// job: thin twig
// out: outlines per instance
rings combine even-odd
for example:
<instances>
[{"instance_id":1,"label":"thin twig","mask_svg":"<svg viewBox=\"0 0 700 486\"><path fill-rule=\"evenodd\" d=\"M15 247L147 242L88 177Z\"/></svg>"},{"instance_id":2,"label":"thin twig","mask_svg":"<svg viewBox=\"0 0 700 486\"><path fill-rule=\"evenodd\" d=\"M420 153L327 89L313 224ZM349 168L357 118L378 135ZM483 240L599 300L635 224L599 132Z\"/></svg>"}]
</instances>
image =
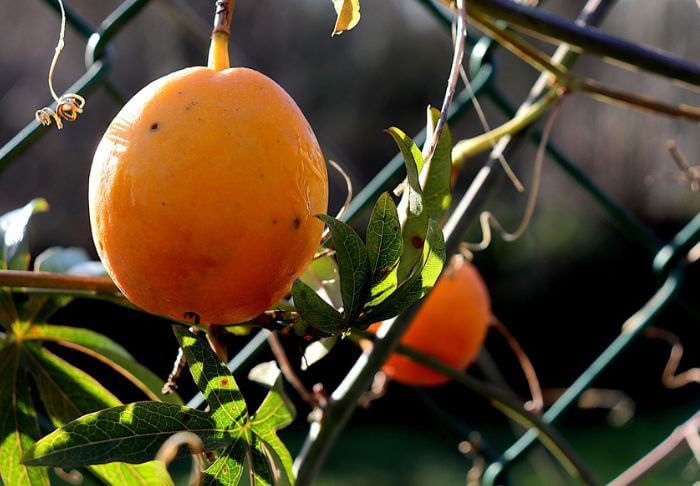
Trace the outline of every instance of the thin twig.
<instances>
[{"instance_id":1,"label":"thin twig","mask_svg":"<svg viewBox=\"0 0 700 486\"><path fill-rule=\"evenodd\" d=\"M689 420L675 429L670 435L636 463L608 484L611 486L623 486L634 484L657 466L661 462L680 448L687 439L689 432L694 430L696 434L700 426L700 412L696 412Z\"/></svg>"},{"instance_id":2,"label":"thin twig","mask_svg":"<svg viewBox=\"0 0 700 486\"><path fill-rule=\"evenodd\" d=\"M73 290L82 291L90 291L98 293L111 294L118 294L119 290L110 278L60 274L41 272L10 270L0 270L0 287L12 287L46 289L57 289L69 291Z\"/></svg>"},{"instance_id":3,"label":"thin twig","mask_svg":"<svg viewBox=\"0 0 700 486\"><path fill-rule=\"evenodd\" d=\"M177 382L182 373L186 366L187 360L182 348L178 348L178 352L174 362L173 367L165 383L162 388L161 393L165 395L173 392L173 391L178 389L178 385Z\"/></svg>"},{"instance_id":4,"label":"thin twig","mask_svg":"<svg viewBox=\"0 0 700 486\"><path fill-rule=\"evenodd\" d=\"M235 0L216 0L216 6L213 31L212 29L212 34L217 33L223 33L230 36L230 26L232 18L234 6L235 6Z\"/></svg>"},{"instance_id":5,"label":"thin twig","mask_svg":"<svg viewBox=\"0 0 700 486\"><path fill-rule=\"evenodd\" d=\"M544 402L542 392L536 372L532 363L522 347L505 325L496 317L492 315L491 326L499 332L504 338L515 355L526 378L530 391L532 399L524 404L526 410L540 414L543 408Z\"/></svg>"},{"instance_id":6,"label":"thin twig","mask_svg":"<svg viewBox=\"0 0 700 486\"><path fill-rule=\"evenodd\" d=\"M456 0L457 14L457 21L456 37L454 42L453 57L449 76L439 118L431 137L428 137L424 146L423 157L426 164L429 164L438 144L442 132L447 121L449 109L455 94L463 59L465 49L467 34L467 13L466 0Z\"/></svg>"},{"instance_id":7,"label":"thin twig","mask_svg":"<svg viewBox=\"0 0 700 486\"><path fill-rule=\"evenodd\" d=\"M281 371L283 375L290 384L297 392L301 398L305 401L314 409L318 406L318 401L313 393L307 390L305 386L293 368L279 339L276 333L272 332L268 334L268 341L270 348L278 363Z\"/></svg>"},{"instance_id":8,"label":"thin twig","mask_svg":"<svg viewBox=\"0 0 700 486\"><path fill-rule=\"evenodd\" d=\"M680 373L676 373L683 355L683 347L679 338L674 334L669 331L655 327L650 327L644 331L645 337L661 340L671 345L671 352L662 374L662 383L668 388L673 389L682 387L692 383L700 383L700 368L692 368Z\"/></svg>"}]
</instances>

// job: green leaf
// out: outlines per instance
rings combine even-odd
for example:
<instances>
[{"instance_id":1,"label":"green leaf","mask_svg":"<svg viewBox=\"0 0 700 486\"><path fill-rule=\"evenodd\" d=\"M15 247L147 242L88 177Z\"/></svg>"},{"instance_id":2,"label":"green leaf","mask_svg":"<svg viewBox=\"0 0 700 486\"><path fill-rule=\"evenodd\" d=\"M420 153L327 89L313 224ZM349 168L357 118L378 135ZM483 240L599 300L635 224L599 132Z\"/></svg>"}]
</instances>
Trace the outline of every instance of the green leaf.
<instances>
[{"instance_id":1,"label":"green leaf","mask_svg":"<svg viewBox=\"0 0 700 486\"><path fill-rule=\"evenodd\" d=\"M360 19L360 5L359 0L333 0L333 4L336 11L337 17L332 36L338 35L345 31L350 30L356 26Z\"/></svg>"},{"instance_id":2,"label":"green leaf","mask_svg":"<svg viewBox=\"0 0 700 486\"><path fill-rule=\"evenodd\" d=\"M407 279L416 265L420 260L427 233L429 219L426 208L424 206L423 193L420 182L419 176L424 164L421 152L412 139L399 129L393 127L387 130L398 146L403 155L407 173L407 180L408 184L404 192L400 206L401 211L406 210L402 231L403 247L398 269L397 277L399 284Z\"/></svg>"},{"instance_id":3,"label":"green leaf","mask_svg":"<svg viewBox=\"0 0 700 486\"><path fill-rule=\"evenodd\" d=\"M340 284L340 280L338 266L330 254L314 259L299 278L300 280L313 289L327 302L335 308L341 308L343 304Z\"/></svg>"},{"instance_id":4,"label":"green leaf","mask_svg":"<svg viewBox=\"0 0 700 486\"><path fill-rule=\"evenodd\" d=\"M376 305L389 295L398 285L397 265L401 256L403 245L398 211L389 193L383 193L378 199L373 209L367 229L366 241L370 263L370 270L372 274L372 286L370 290L369 305Z\"/></svg>"},{"instance_id":5,"label":"green leaf","mask_svg":"<svg viewBox=\"0 0 700 486\"><path fill-rule=\"evenodd\" d=\"M175 433L188 430L198 435L202 441L204 451L221 451L233 440L232 433L216 426L210 415L204 412L175 404L159 402L138 402L132 404L115 407L82 416L44 437L25 453L23 462L27 465L39 465L65 467L73 467L103 464L118 461L135 464L153 460L164 442Z\"/></svg>"},{"instance_id":6,"label":"green leaf","mask_svg":"<svg viewBox=\"0 0 700 486\"><path fill-rule=\"evenodd\" d=\"M44 468L27 467L20 462L25 451L30 449L35 439L39 437L39 432L36 415L31 398L29 386L21 365L21 353L16 344L0 348L0 479L8 486L49 485L48 471Z\"/></svg>"},{"instance_id":7,"label":"green leaf","mask_svg":"<svg viewBox=\"0 0 700 486\"><path fill-rule=\"evenodd\" d=\"M287 426L292 423L295 417L295 410L292 403L284 392L284 384L281 373L275 361L271 361L257 366L251 371L249 377L268 386L270 390L251 420L253 431L263 440L265 444L256 444L256 450L262 453L265 447L269 448L265 451L271 460L270 467L275 467L275 458L281 465L283 474L288 483L293 483L294 477L292 467L293 461L290 453L277 435L276 431Z\"/></svg>"},{"instance_id":8,"label":"green leaf","mask_svg":"<svg viewBox=\"0 0 700 486\"><path fill-rule=\"evenodd\" d=\"M126 378L148 396L152 400L182 404L178 394L173 393L165 395L161 392L164 382L148 369L138 363L128 351L107 337L91 330L73 327L44 324L37 324L32 326L25 336L27 340L47 341L54 342L65 347L79 351L101 361Z\"/></svg>"},{"instance_id":9,"label":"green leaf","mask_svg":"<svg viewBox=\"0 0 700 486\"><path fill-rule=\"evenodd\" d=\"M438 143L429 164L428 171L423 189L425 206L427 210L428 218L436 221L440 221L448 209L451 202L451 183L452 159L451 155L452 149L452 137L449 127L445 124L440 136ZM440 117L440 111L433 107L428 107L428 126L426 140L430 140Z\"/></svg>"},{"instance_id":10,"label":"green leaf","mask_svg":"<svg viewBox=\"0 0 700 486\"><path fill-rule=\"evenodd\" d=\"M413 270L409 278L392 294L378 306L370 308L363 320L368 323L379 322L394 317L404 311L412 304L426 295L434 285L442 270L446 257L444 241L442 231L437 223L431 220L420 262Z\"/></svg>"},{"instance_id":11,"label":"green leaf","mask_svg":"<svg viewBox=\"0 0 700 486\"><path fill-rule=\"evenodd\" d=\"M362 308L368 293L368 281L370 276L369 261L366 247L358 235L352 228L338 220L326 215L317 215L329 228L334 243L339 270L341 291L343 300L344 310L343 314L346 322L352 321Z\"/></svg>"},{"instance_id":12,"label":"green leaf","mask_svg":"<svg viewBox=\"0 0 700 486\"><path fill-rule=\"evenodd\" d=\"M84 414L97 411L101 409L121 405L120 401L91 376L78 369L46 350L36 345L30 345L27 355L28 366L36 382L41 399L49 418L56 427L60 427ZM137 465L114 463L92 467L93 472L110 485L118 482L133 484L172 484L172 480L161 462L153 462Z\"/></svg>"},{"instance_id":13,"label":"green leaf","mask_svg":"<svg viewBox=\"0 0 700 486\"><path fill-rule=\"evenodd\" d=\"M34 266L34 271L57 273L68 273L71 268L79 264L91 260L84 249L75 247L66 248L60 247L51 247L39 254L35 259Z\"/></svg>"},{"instance_id":14,"label":"green leaf","mask_svg":"<svg viewBox=\"0 0 700 486\"><path fill-rule=\"evenodd\" d=\"M343 328L344 320L343 316L335 309L327 303L310 287L300 280L296 280L292 287L292 294L296 310L305 322L312 327L330 335L337 333Z\"/></svg>"},{"instance_id":15,"label":"green leaf","mask_svg":"<svg viewBox=\"0 0 700 486\"><path fill-rule=\"evenodd\" d=\"M202 481L202 486L222 486L237 485L242 477L245 470L245 463L244 459L248 453L248 445L242 437L239 437L220 454L216 461L204 471Z\"/></svg>"},{"instance_id":16,"label":"green leaf","mask_svg":"<svg viewBox=\"0 0 700 486\"><path fill-rule=\"evenodd\" d=\"M23 207L12 211L0 217L0 238L2 241L2 258L0 258L0 269L19 270L27 270L29 265L30 257L26 240L26 233L28 225L33 215L48 210L48 204L45 199L38 198L31 201Z\"/></svg>"},{"instance_id":17,"label":"green leaf","mask_svg":"<svg viewBox=\"0 0 700 486\"><path fill-rule=\"evenodd\" d=\"M302 371L306 370L311 366L325 357L337 342L339 336L333 336L331 337L325 337L313 342L308 346L306 348L303 355L300 366Z\"/></svg>"},{"instance_id":18,"label":"green leaf","mask_svg":"<svg viewBox=\"0 0 700 486\"><path fill-rule=\"evenodd\" d=\"M243 427L248 419L247 407L244 399L233 376L226 366L209 347L205 341L182 326L173 326L174 333L186 357L188 366L196 385L204 395L211 409L212 419L219 428L230 428L234 426Z\"/></svg>"}]
</instances>

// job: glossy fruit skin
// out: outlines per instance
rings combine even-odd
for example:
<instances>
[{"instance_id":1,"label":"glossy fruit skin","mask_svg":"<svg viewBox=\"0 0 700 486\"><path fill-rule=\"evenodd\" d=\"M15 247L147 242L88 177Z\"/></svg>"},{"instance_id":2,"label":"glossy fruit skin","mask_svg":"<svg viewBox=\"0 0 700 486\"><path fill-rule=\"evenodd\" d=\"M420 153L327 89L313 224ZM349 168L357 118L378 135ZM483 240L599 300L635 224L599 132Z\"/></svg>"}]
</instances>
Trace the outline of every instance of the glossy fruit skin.
<instances>
[{"instance_id":1,"label":"glossy fruit skin","mask_svg":"<svg viewBox=\"0 0 700 486\"><path fill-rule=\"evenodd\" d=\"M484 342L491 319L491 305L487 288L475 267L460 256L455 256L434 287L401 340L402 344L409 346L436 358L453 367L461 370L466 369L476 358ZM393 380L407 385L422 386L437 386L449 382L448 378L399 354L392 354L381 370ZM379 324L375 324L369 329L378 330Z\"/></svg>"},{"instance_id":2,"label":"glossy fruit skin","mask_svg":"<svg viewBox=\"0 0 700 486\"><path fill-rule=\"evenodd\" d=\"M149 84L129 101L111 123L94 156L89 185L89 203L93 240L109 274L127 298L147 311L182 320L195 313L203 323L238 323L254 318L286 295L295 279L310 262L320 242L323 225L314 215L327 212L328 185L325 161L313 131L292 98L273 81L255 70L236 68L217 71L199 66L174 72Z\"/></svg>"}]
</instances>

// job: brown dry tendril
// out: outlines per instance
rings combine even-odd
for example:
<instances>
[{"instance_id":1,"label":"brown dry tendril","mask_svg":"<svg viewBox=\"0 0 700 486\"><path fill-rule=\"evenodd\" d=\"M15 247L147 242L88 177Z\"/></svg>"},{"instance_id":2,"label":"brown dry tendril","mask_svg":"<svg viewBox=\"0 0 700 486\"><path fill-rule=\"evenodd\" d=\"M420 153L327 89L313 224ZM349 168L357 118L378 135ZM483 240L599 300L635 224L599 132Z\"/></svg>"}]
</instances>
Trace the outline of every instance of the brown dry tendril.
<instances>
[{"instance_id":1,"label":"brown dry tendril","mask_svg":"<svg viewBox=\"0 0 700 486\"><path fill-rule=\"evenodd\" d=\"M52 96L56 103L56 107L55 111L50 107L45 107L35 112L35 118L37 122L45 126L49 126L54 121L59 130L63 127L62 119L69 121L74 121L80 113L82 113L86 102L85 98L75 93L67 93L58 98L53 85L53 78L54 72L59 56L65 45L65 34L66 16L64 6L62 0L58 0L61 12L61 25L59 38L50 67L48 77L49 88Z\"/></svg>"}]
</instances>

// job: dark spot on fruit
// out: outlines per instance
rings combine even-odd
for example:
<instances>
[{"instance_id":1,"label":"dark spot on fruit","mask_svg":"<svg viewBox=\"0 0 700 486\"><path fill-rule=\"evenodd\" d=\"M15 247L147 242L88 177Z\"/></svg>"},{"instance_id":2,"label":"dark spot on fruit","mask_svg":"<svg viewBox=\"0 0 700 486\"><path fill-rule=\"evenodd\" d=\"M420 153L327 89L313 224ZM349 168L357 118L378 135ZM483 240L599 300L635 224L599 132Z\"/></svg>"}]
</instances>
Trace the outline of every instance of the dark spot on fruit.
<instances>
[{"instance_id":1,"label":"dark spot on fruit","mask_svg":"<svg viewBox=\"0 0 700 486\"><path fill-rule=\"evenodd\" d=\"M166 204L165 200L164 202L163 200L161 203L162 206L165 206Z\"/></svg>"},{"instance_id":2,"label":"dark spot on fruit","mask_svg":"<svg viewBox=\"0 0 700 486\"><path fill-rule=\"evenodd\" d=\"M221 386L228 386L228 379L225 378L221 380Z\"/></svg>"},{"instance_id":3,"label":"dark spot on fruit","mask_svg":"<svg viewBox=\"0 0 700 486\"><path fill-rule=\"evenodd\" d=\"M301 222L300 218L296 216L292 222L292 227L294 230L298 230L300 228Z\"/></svg>"},{"instance_id":4,"label":"dark spot on fruit","mask_svg":"<svg viewBox=\"0 0 700 486\"><path fill-rule=\"evenodd\" d=\"M192 101L186 105L185 108L186 111L190 111L197 103L196 101Z\"/></svg>"},{"instance_id":5,"label":"dark spot on fruit","mask_svg":"<svg viewBox=\"0 0 700 486\"><path fill-rule=\"evenodd\" d=\"M275 219L273 219L272 222L273 225L276 225L277 224L277 220Z\"/></svg>"},{"instance_id":6,"label":"dark spot on fruit","mask_svg":"<svg viewBox=\"0 0 700 486\"><path fill-rule=\"evenodd\" d=\"M423 247L423 239L418 236L414 236L411 238L411 242L413 246L417 249L419 249Z\"/></svg>"},{"instance_id":7,"label":"dark spot on fruit","mask_svg":"<svg viewBox=\"0 0 700 486\"><path fill-rule=\"evenodd\" d=\"M150 128L151 131L157 131L159 128L159 124L156 122L157 123L153 123Z\"/></svg>"}]
</instances>

